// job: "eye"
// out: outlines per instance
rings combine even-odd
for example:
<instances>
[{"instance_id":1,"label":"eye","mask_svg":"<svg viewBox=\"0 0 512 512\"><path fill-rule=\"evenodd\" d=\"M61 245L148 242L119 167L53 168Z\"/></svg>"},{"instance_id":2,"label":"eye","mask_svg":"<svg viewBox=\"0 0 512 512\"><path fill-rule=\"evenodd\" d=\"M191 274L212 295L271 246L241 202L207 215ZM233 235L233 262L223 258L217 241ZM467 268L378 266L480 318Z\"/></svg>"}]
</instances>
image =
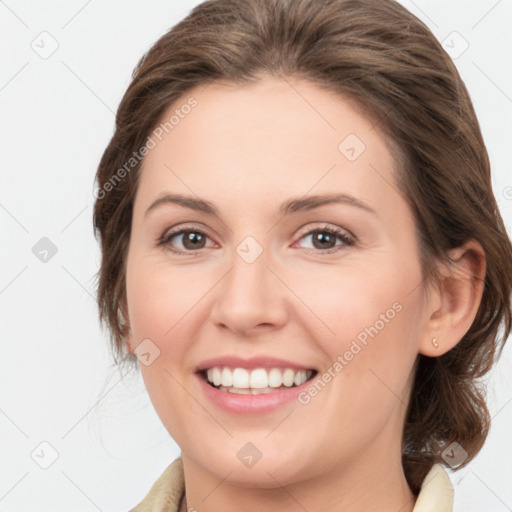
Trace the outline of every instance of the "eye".
<instances>
[{"instance_id":1,"label":"eye","mask_svg":"<svg viewBox=\"0 0 512 512\"><path fill-rule=\"evenodd\" d=\"M207 232L196 227L185 228L165 233L158 241L158 245L178 254L185 254L197 251L205 248L206 240L210 238ZM181 239L181 244L184 249L175 248L172 243L174 239Z\"/></svg>"},{"instance_id":2,"label":"eye","mask_svg":"<svg viewBox=\"0 0 512 512\"><path fill-rule=\"evenodd\" d=\"M342 250L343 246L353 246L355 243L355 239L346 232L338 228L327 226L309 231L301 237L301 240L310 237L313 244L313 250L321 254L330 254ZM337 239L341 240L342 244L336 244Z\"/></svg>"},{"instance_id":3,"label":"eye","mask_svg":"<svg viewBox=\"0 0 512 512\"><path fill-rule=\"evenodd\" d=\"M157 245L177 254L190 254L200 251L205 248L207 240L211 238L207 232L197 227L183 227L173 231L165 232L157 242ZM306 232L299 240L311 237L313 245L312 251L322 254L329 254L340 251L345 246L353 246L356 240L346 232L338 228L327 226ZM176 248L173 241L176 239L181 240L181 248ZM339 239L342 243L336 244Z\"/></svg>"}]
</instances>

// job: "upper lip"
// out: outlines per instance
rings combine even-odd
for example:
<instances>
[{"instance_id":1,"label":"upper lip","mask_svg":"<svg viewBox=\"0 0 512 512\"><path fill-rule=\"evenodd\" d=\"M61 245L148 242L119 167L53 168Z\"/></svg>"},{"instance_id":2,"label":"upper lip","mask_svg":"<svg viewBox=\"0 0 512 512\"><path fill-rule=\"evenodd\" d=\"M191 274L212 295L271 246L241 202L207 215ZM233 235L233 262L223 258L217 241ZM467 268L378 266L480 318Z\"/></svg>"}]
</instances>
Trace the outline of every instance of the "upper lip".
<instances>
[{"instance_id":1,"label":"upper lip","mask_svg":"<svg viewBox=\"0 0 512 512\"><path fill-rule=\"evenodd\" d=\"M223 366L235 368L245 368L249 369L260 368L271 368L280 367L291 368L297 370L305 369L310 371L315 369L306 365L283 359L265 355L248 358L244 358L228 355L211 358L203 361L198 365L197 370L199 372L218 366Z\"/></svg>"}]
</instances>

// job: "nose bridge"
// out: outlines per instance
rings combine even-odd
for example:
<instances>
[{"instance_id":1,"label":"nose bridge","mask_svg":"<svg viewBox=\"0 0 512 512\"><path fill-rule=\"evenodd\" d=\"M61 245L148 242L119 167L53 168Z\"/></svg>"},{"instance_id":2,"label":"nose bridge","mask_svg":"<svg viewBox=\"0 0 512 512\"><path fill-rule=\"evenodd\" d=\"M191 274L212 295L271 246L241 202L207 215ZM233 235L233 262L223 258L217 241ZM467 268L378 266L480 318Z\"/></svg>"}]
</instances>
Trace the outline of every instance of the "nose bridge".
<instances>
[{"instance_id":1,"label":"nose bridge","mask_svg":"<svg viewBox=\"0 0 512 512\"><path fill-rule=\"evenodd\" d=\"M252 261L246 259L237 252L233 255L231 271L228 278L229 288L238 295L246 296L252 300L262 296L265 292L265 285L266 279L265 274L269 272L267 268L269 262L266 253L260 255Z\"/></svg>"},{"instance_id":2,"label":"nose bridge","mask_svg":"<svg viewBox=\"0 0 512 512\"><path fill-rule=\"evenodd\" d=\"M238 332L244 332L261 324L281 324L285 319L285 305L283 299L283 287L268 266L272 268L272 263L269 250L267 250L252 237L246 237L235 249L231 259L231 269L223 279L216 296L212 316L215 323L222 324Z\"/></svg>"}]
</instances>

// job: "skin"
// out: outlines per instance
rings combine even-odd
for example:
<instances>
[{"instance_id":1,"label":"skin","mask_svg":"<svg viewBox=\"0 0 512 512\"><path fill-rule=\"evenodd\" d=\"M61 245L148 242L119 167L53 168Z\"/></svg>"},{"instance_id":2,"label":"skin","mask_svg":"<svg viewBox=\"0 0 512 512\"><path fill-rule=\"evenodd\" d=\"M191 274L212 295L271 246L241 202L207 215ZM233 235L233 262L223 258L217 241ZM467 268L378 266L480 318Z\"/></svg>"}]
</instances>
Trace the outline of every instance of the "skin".
<instances>
[{"instance_id":1,"label":"skin","mask_svg":"<svg viewBox=\"0 0 512 512\"><path fill-rule=\"evenodd\" d=\"M347 100L299 79L262 77L256 84L239 86L214 83L191 91L167 111L165 118L193 95L199 104L146 156L135 201L127 267L127 315L131 329L127 344L131 352L148 337L161 353L149 366L139 364L151 400L166 429L181 448L185 476L187 507L203 511L319 510L342 511L412 511L415 499L406 482L401 463L401 434L418 352L435 358L453 347L470 327L480 303L485 266L482 248L473 240L452 254L458 261L452 269L440 268L445 278L438 290L424 290L412 211L397 190L393 157L381 133ZM266 414L242 416L222 411L206 399L194 374L197 364L208 358L232 353L244 357L270 354L325 372L350 346L353 340L397 303L403 307L307 405L294 401ZM371 207L375 214L347 204L331 204L282 216L277 209L286 199L334 192L350 194ZM181 193L208 200L220 210L218 217L170 203L157 207L145 216L146 209L164 192ZM171 227L207 230L206 242L186 247L180 234L162 248L157 242ZM352 246L337 238L326 246L316 241L311 231L333 226L357 239ZM337 148L348 134L356 134L367 148L351 163ZM253 237L264 251L252 264L239 257L235 249L248 235ZM250 469L240 462L236 454L248 441L257 446L263 457ZM434 335L440 342L438 350L431 343ZM189 253L174 254L169 246Z\"/></svg>"}]
</instances>

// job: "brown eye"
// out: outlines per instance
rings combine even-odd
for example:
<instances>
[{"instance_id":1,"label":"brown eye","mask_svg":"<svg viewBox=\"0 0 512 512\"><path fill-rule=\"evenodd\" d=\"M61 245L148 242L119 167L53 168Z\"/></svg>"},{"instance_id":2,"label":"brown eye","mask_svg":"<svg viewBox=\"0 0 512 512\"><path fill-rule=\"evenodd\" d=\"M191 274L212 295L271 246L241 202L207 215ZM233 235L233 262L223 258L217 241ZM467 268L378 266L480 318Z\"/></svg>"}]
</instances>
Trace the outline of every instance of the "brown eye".
<instances>
[{"instance_id":1,"label":"brown eye","mask_svg":"<svg viewBox=\"0 0 512 512\"><path fill-rule=\"evenodd\" d=\"M334 247L336 244L336 236L331 233L324 231L317 231L312 234L313 245L318 244L315 248L322 249L328 249Z\"/></svg>"},{"instance_id":2,"label":"brown eye","mask_svg":"<svg viewBox=\"0 0 512 512\"><path fill-rule=\"evenodd\" d=\"M164 234L158 243L158 245L177 253L188 253L197 251L206 248L206 243L209 238L207 233L197 228L189 229L182 229L169 233ZM181 238L181 246L176 247L176 240L180 241Z\"/></svg>"},{"instance_id":3,"label":"brown eye","mask_svg":"<svg viewBox=\"0 0 512 512\"><path fill-rule=\"evenodd\" d=\"M312 240L312 249L318 251L319 254L329 254L343 249L343 247L355 245L355 240L351 236L337 228L326 226L326 227L310 231L301 237L301 240L309 238ZM341 244L336 244L337 240L341 240Z\"/></svg>"},{"instance_id":4,"label":"brown eye","mask_svg":"<svg viewBox=\"0 0 512 512\"><path fill-rule=\"evenodd\" d=\"M201 233L189 231L187 232L183 232L183 244L185 248L189 250L200 249L204 247L205 241L205 236Z\"/></svg>"}]
</instances>

